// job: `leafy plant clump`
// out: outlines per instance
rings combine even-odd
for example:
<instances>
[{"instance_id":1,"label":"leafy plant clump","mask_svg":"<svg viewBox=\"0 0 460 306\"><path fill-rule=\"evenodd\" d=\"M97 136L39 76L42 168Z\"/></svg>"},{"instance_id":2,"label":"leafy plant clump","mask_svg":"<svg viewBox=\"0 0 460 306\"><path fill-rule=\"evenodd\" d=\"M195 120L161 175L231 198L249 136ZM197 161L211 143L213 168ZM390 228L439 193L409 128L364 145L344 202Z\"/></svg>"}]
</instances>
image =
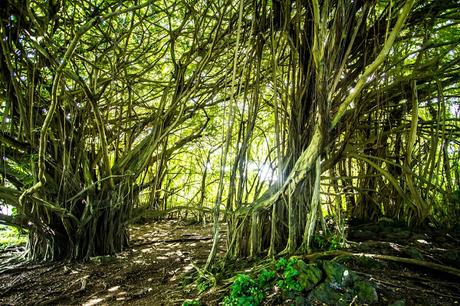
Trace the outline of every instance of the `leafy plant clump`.
<instances>
[{"instance_id":1,"label":"leafy plant clump","mask_svg":"<svg viewBox=\"0 0 460 306\"><path fill-rule=\"evenodd\" d=\"M263 289L262 283L254 280L249 276L244 274L237 275L235 280L231 287L230 295L224 298L223 305L233 306L234 305L259 305L263 300L265 296Z\"/></svg>"},{"instance_id":2,"label":"leafy plant clump","mask_svg":"<svg viewBox=\"0 0 460 306\"><path fill-rule=\"evenodd\" d=\"M299 260L295 259L291 259L288 261L283 258L278 261L276 267L281 276L276 282L279 287L283 292L290 293L301 292L303 289L297 279L300 273L297 266Z\"/></svg>"},{"instance_id":3,"label":"leafy plant clump","mask_svg":"<svg viewBox=\"0 0 460 306\"><path fill-rule=\"evenodd\" d=\"M314 246L318 247L319 249L326 250L330 250L330 251L339 249L344 243L344 238L340 236L342 235L336 234L326 235L315 235L313 236L313 240Z\"/></svg>"},{"instance_id":4,"label":"leafy plant clump","mask_svg":"<svg viewBox=\"0 0 460 306\"><path fill-rule=\"evenodd\" d=\"M281 294L282 298L287 299L294 299L302 294L302 292L311 288L311 283L319 282L321 276L321 272L318 268L319 273L319 277L316 277L316 281L310 277L307 271L313 268L313 265L308 265L304 262L295 258L288 259L280 258L271 269L263 269L259 274L257 278L253 279L249 275L239 274L232 285L228 296L224 298L223 305L260 305L269 293ZM312 274L318 275L318 271Z\"/></svg>"}]
</instances>

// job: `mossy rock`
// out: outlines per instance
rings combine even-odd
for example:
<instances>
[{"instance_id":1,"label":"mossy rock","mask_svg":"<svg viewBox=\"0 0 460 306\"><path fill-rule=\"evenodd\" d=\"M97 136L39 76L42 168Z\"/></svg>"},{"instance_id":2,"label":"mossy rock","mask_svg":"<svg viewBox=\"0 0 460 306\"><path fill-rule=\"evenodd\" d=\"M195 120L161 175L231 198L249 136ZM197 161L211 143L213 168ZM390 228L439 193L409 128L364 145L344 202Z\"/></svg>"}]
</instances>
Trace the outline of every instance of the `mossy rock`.
<instances>
[{"instance_id":1,"label":"mossy rock","mask_svg":"<svg viewBox=\"0 0 460 306\"><path fill-rule=\"evenodd\" d=\"M341 283L342 279L344 273L347 268L341 264L338 263L333 261L324 261L323 264L323 269L326 274L326 278L330 281L334 281L338 283Z\"/></svg>"},{"instance_id":2,"label":"mossy rock","mask_svg":"<svg viewBox=\"0 0 460 306\"><path fill-rule=\"evenodd\" d=\"M299 273L297 280L304 290L308 291L315 287L319 283L322 278L323 273L321 269L317 265L313 264L306 264L303 260L299 260L294 267Z\"/></svg>"},{"instance_id":3,"label":"mossy rock","mask_svg":"<svg viewBox=\"0 0 460 306\"><path fill-rule=\"evenodd\" d=\"M335 283L339 287L351 286L355 280L359 279L355 272L354 272L343 265L337 262L331 261L324 261L323 264L323 269L326 275L326 282Z\"/></svg>"},{"instance_id":4,"label":"mossy rock","mask_svg":"<svg viewBox=\"0 0 460 306\"><path fill-rule=\"evenodd\" d=\"M325 281L312 290L308 296L309 301L313 303L319 302L329 305L348 305L356 295L360 304L375 304L378 300L378 296L375 287L369 282L362 279L353 271L341 264L333 261L325 261L322 265L325 275Z\"/></svg>"},{"instance_id":5,"label":"mossy rock","mask_svg":"<svg viewBox=\"0 0 460 306\"><path fill-rule=\"evenodd\" d=\"M308 296L308 300L313 304L322 303L329 305L336 305L340 306L345 305L349 305L349 304L353 297L350 291L344 291L340 290L332 283L324 282L311 291Z\"/></svg>"},{"instance_id":6,"label":"mossy rock","mask_svg":"<svg viewBox=\"0 0 460 306\"><path fill-rule=\"evenodd\" d=\"M358 298L359 301L363 303L369 304L373 304L377 302L378 300L378 296L375 288L370 283L366 281L361 280L354 283L354 289Z\"/></svg>"}]
</instances>

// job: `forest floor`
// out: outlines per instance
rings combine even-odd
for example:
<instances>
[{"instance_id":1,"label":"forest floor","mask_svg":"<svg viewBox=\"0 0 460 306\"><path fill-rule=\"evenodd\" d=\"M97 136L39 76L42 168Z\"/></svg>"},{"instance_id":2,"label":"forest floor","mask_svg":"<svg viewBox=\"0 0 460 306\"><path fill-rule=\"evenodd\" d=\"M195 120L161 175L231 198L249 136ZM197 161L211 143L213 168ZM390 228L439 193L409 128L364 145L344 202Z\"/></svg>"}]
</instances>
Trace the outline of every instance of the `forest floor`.
<instances>
[{"instance_id":1,"label":"forest floor","mask_svg":"<svg viewBox=\"0 0 460 306\"><path fill-rule=\"evenodd\" d=\"M204 226L173 220L143 224L131 228L131 248L113 257L96 257L85 263L12 263L11 259L18 255L22 248L11 248L0 253L0 305L181 305L184 299L190 298L197 291L184 283L190 283L190 276L196 267L202 266L206 259L211 245L211 226ZM358 257L345 257L340 261L362 277L373 282L376 286L378 297L378 305L458 305L460 301L460 278L436 270L404 263ZM348 251L353 252L379 254L416 259L448 266L460 269L460 235L435 232L429 233L417 233L395 226L362 225L350 228ZM226 290L217 290L210 294L202 296L204 302L214 306Z\"/></svg>"},{"instance_id":2,"label":"forest floor","mask_svg":"<svg viewBox=\"0 0 460 306\"><path fill-rule=\"evenodd\" d=\"M65 262L34 264L19 264L13 265L1 264L22 250L10 247L10 251L0 254L0 305L173 305L179 305L189 296L181 284L183 275L194 270L194 265L201 266L205 263L211 244L211 226L191 225L181 221L171 220L132 226L131 231L131 248L115 256L96 257L85 263L69 263Z\"/></svg>"},{"instance_id":3,"label":"forest floor","mask_svg":"<svg viewBox=\"0 0 460 306\"><path fill-rule=\"evenodd\" d=\"M380 305L460 305L460 275L453 275L434 269L406 263L359 257L345 257L344 264L351 269L376 284ZM348 242L349 241L348 251L359 253L365 253L378 254L413 259L423 262L432 263L445 267L460 269L460 234L435 231L418 232L409 230L396 224L366 224L349 228Z\"/></svg>"}]
</instances>

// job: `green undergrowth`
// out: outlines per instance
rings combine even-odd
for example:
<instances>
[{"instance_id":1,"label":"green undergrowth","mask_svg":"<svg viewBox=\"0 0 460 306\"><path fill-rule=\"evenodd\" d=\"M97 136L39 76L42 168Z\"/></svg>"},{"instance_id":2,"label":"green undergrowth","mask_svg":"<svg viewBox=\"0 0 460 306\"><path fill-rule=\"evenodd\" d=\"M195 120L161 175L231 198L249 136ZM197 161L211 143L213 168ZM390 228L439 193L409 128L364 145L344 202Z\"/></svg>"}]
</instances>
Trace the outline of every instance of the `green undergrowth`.
<instances>
[{"instance_id":1,"label":"green undergrowth","mask_svg":"<svg viewBox=\"0 0 460 306\"><path fill-rule=\"evenodd\" d=\"M341 235L335 234L333 234L329 235L314 235L313 238L313 246L321 250L330 250L330 251L339 249L344 244L345 240Z\"/></svg>"},{"instance_id":2,"label":"green undergrowth","mask_svg":"<svg viewBox=\"0 0 460 306\"><path fill-rule=\"evenodd\" d=\"M360 277L354 272L338 262L332 261L325 261L309 263L294 257L289 259L281 258L255 273L236 274L226 296L222 299L220 305L230 306L249 305L254 306L266 304L275 305L307 305L316 304L339 305L350 305L350 303L367 304L377 303L378 299L374 284ZM201 305L198 300L190 300L182 304L188 306Z\"/></svg>"},{"instance_id":3,"label":"green undergrowth","mask_svg":"<svg viewBox=\"0 0 460 306\"><path fill-rule=\"evenodd\" d=\"M355 273L339 263L331 261L326 261L318 263L307 263L301 259L293 258L289 259L281 258L269 269L264 269L253 278L248 275L239 274L231 286L229 294L223 300L223 305L260 305L264 302L298 305L308 305L312 303L322 303L340 305L348 305L352 301L363 303L373 303L377 301L377 294L373 285L362 279Z\"/></svg>"},{"instance_id":4,"label":"green undergrowth","mask_svg":"<svg viewBox=\"0 0 460 306\"><path fill-rule=\"evenodd\" d=\"M200 301L196 300L190 300L186 301L181 305L186 306L200 306L203 304Z\"/></svg>"},{"instance_id":5,"label":"green undergrowth","mask_svg":"<svg viewBox=\"0 0 460 306\"><path fill-rule=\"evenodd\" d=\"M0 250L13 246L24 245L27 241L27 234L24 232L22 232L17 229L13 227L5 226L1 226L0 224Z\"/></svg>"}]
</instances>

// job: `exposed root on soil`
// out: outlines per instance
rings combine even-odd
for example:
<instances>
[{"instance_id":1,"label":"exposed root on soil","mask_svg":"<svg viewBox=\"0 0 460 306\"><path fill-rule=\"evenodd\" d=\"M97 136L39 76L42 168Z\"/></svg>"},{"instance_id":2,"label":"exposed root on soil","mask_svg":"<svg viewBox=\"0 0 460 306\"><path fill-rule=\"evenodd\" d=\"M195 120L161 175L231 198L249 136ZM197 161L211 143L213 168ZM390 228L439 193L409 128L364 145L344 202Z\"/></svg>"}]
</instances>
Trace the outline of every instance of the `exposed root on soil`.
<instances>
[{"instance_id":1,"label":"exposed root on soil","mask_svg":"<svg viewBox=\"0 0 460 306\"><path fill-rule=\"evenodd\" d=\"M205 273L202 269L210 248L211 238L211 228L188 224L175 220L133 226L131 231L132 243L129 249L115 256L104 256L96 257L85 263L56 262L52 263L36 263L21 261L0 262L0 299L3 305L21 305L25 304L46 305L181 305L185 299L198 299L205 305L217 305L227 293L237 274L244 273L256 275L274 263L271 259L250 259L227 262L214 274ZM406 300L406 305L419 304L448 305L460 299L459 281L460 269L458 258L460 251L456 242L458 236L451 237L441 234L433 236L426 234L409 234L398 240L393 237L373 234L369 240L364 236L357 242L350 242L350 248L345 251L329 251L297 256L305 260L329 259L345 262L347 267L378 285L379 304L387 305L399 300ZM17 249L11 249L9 253L2 253L2 259L17 258ZM198 289L203 281L213 288L201 293ZM387 241L375 241L376 237Z\"/></svg>"},{"instance_id":2,"label":"exposed root on soil","mask_svg":"<svg viewBox=\"0 0 460 306\"><path fill-rule=\"evenodd\" d=\"M364 253L356 253L345 251L335 250L337 251L329 251L300 256L296 256L299 258L309 260L316 260L322 258L327 258L348 257L352 256L359 257L364 257L389 261L414 265L427 268L438 271L450 274L456 276L460 278L460 270L452 267L439 264L416 259L408 258L387 255Z\"/></svg>"}]
</instances>

